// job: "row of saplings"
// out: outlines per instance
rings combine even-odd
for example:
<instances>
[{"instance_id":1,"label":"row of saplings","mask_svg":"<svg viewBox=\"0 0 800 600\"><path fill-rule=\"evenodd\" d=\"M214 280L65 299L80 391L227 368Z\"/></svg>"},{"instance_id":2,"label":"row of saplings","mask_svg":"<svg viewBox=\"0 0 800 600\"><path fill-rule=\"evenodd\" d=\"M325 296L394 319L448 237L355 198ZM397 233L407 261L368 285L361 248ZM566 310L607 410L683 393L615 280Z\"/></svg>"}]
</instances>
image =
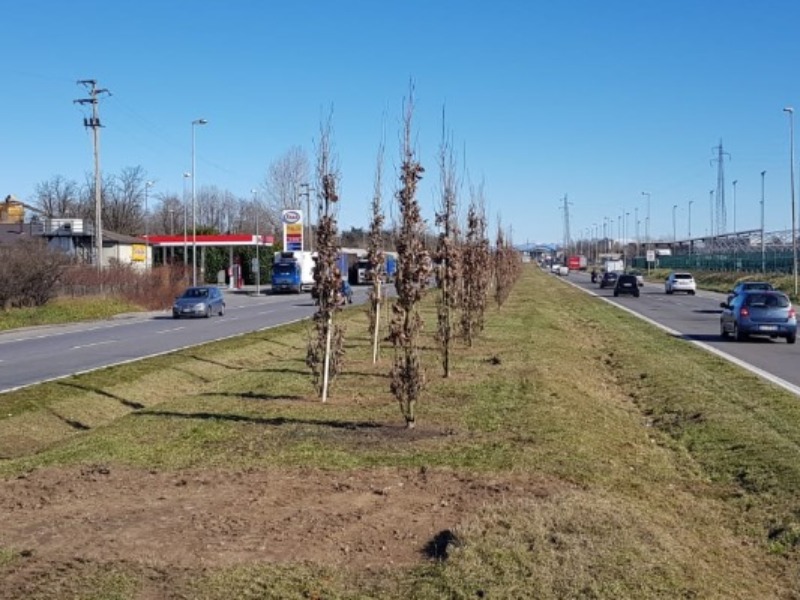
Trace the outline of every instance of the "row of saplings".
<instances>
[{"instance_id":1,"label":"row of saplings","mask_svg":"<svg viewBox=\"0 0 800 600\"><path fill-rule=\"evenodd\" d=\"M494 247L489 243L482 186L470 189L470 199L464 234L458 224L456 162L449 139L443 139L440 149L441 198L436 215L436 225L439 232L435 252L425 248L425 226L417 199L417 186L424 173L411 144L413 102L409 101L405 108L399 191L395 195L399 216L394 239L397 253L395 280L396 295L392 304L388 338L394 350L389 383L408 428L414 428L417 420L416 408L425 387L425 373L421 360L420 340L423 327L420 304L430 289L436 289L437 319L436 339L439 345L444 378L450 376L452 348L457 339L471 346L483 330L485 314L491 291L499 308L504 303L521 273L521 258L499 225ZM314 276L314 296L319 299L305 358L321 401L327 402L331 383L342 370L344 355L344 329L335 316L344 303L336 259L338 253L336 211L340 177L331 154L330 121L322 124L317 160L317 223L315 245L318 255ZM382 250L382 231L384 220L381 197L383 150L382 145L378 152L367 259L374 268L368 306L373 362L377 362L381 307L386 298L384 283L385 256Z\"/></svg>"}]
</instances>

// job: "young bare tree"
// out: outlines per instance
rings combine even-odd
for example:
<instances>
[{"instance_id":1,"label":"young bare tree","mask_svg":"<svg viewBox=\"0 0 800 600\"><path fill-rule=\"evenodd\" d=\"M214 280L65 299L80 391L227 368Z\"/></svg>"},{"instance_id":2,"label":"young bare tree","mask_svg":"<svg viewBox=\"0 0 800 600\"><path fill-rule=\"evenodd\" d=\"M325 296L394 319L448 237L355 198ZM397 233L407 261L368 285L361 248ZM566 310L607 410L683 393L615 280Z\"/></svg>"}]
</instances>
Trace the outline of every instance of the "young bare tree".
<instances>
[{"instance_id":1,"label":"young bare tree","mask_svg":"<svg viewBox=\"0 0 800 600\"><path fill-rule=\"evenodd\" d=\"M313 294L318 303L318 308L313 317L315 336L309 336L306 359L306 363L312 371L313 380L323 402L327 401L329 387L331 382L341 370L344 354L344 327L334 321L334 315L344 303L341 276L336 261L339 250L337 239L337 226L335 206L339 199L337 190L339 175L331 150L331 128L330 119L321 128L321 134L317 167L317 226L315 243L317 258L314 270L314 283Z\"/></svg>"},{"instance_id":2,"label":"young bare tree","mask_svg":"<svg viewBox=\"0 0 800 600\"><path fill-rule=\"evenodd\" d=\"M452 341L454 336L453 325L457 317L457 310L460 303L462 280L461 248L459 244L459 233L457 213L457 193L458 183L454 155L451 144L446 135L443 121L443 132L439 158L441 194L440 205L436 215L436 226L440 229L436 253L436 277L440 292L437 302L437 339L441 347L443 375L446 379L450 374Z\"/></svg>"},{"instance_id":3,"label":"young bare tree","mask_svg":"<svg viewBox=\"0 0 800 600\"><path fill-rule=\"evenodd\" d=\"M492 267L490 247L487 235L487 222L485 214L485 203L483 193L483 184L476 186L470 186L470 204L468 209L466 238L463 242L462 254L463 274L462 294L460 300L461 311L460 334L468 346L472 346L476 337L483 331L490 283L492 279Z\"/></svg>"},{"instance_id":4,"label":"young bare tree","mask_svg":"<svg viewBox=\"0 0 800 600\"><path fill-rule=\"evenodd\" d=\"M380 313L383 279L385 275L385 257L383 249L383 233L382 228L384 221L384 217L382 209L382 173L384 153L384 146L382 141L378 151L373 197L371 206L372 212L368 242L367 257L371 266L373 275L368 305L369 321L369 330L373 337L373 363L377 362L378 353Z\"/></svg>"},{"instance_id":5,"label":"young bare tree","mask_svg":"<svg viewBox=\"0 0 800 600\"><path fill-rule=\"evenodd\" d=\"M521 260L518 252L514 249L509 237L503 230L498 217L498 226L496 238L494 257L495 301L499 309L504 304L508 297L521 272Z\"/></svg>"},{"instance_id":6,"label":"young bare tree","mask_svg":"<svg viewBox=\"0 0 800 600\"><path fill-rule=\"evenodd\" d=\"M429 281L431 270L430 257L424 246L424 223L421 217L419 204L416 198L417 186L424 170L416 158L411 139L411 129L413 110L413 88L404 112L404 129L400 178L401 186L397 194L400 216L396 242L398 257L396 280L397 297L392 310L393 314L390 326L390 337L394 350L394 360L391 372L391 391L397 399L408 428L414 428L416 423L416 406L426 382L420 356L419 340L423 325L418 306L423 297Z\"/></svg>"}]
</instances>

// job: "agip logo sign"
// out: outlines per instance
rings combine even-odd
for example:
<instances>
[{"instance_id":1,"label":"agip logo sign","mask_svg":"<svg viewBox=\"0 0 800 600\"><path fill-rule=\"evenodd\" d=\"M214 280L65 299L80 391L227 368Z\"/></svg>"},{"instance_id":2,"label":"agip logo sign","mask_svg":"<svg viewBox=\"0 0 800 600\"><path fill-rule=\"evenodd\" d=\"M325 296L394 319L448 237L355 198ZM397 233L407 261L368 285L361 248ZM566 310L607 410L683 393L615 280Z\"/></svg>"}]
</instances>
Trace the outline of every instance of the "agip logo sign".
<instances>
[{"instance_id":1,"label":"agip logo sign","mask_svg":"<svg viewBox=\"0 0 800 600\"><path fill-rule=\"evenodd\" d=\"M284 224L291 224L302 223L302 211L296 210L283 210L281 219Z\"/></svg>"}]
</instances>

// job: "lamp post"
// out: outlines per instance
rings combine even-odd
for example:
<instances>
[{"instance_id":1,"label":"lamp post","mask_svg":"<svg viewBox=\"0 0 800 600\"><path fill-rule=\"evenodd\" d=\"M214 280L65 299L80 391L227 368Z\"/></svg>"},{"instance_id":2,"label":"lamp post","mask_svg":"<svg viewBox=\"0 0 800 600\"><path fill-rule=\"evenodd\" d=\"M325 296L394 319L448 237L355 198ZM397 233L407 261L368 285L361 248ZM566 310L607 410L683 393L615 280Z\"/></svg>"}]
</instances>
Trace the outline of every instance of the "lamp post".
<instances>
[{"instance_id":1,"label":"lamp post","mask_svg":"<svg viewBox=\"0 0 800 600\"><path fill-rule=\"evenodd\" d=\"M188 172L183 172L183 206L184 210L183 223L183 252L184 274L188 265L188 243L187 239L188 209L186 186L187 179L193 175Z\"/></svg>"},{"instance_id":2,"label":"lamp post","mask_svg":"<svg viewBox=\"0 0 800 600\"><path fill-rule=\"evenodd\" d=\"M308 251L312 251L312 233L311 220L310 197L310 191L312 189L308 183L301 183L300 186L303 190L300 195L305 196L306 202L306 214L305 218L306 226L306 234L304 237L308 240L303 245L308 248Z\"/></svg>"},{"instance_id":3,"label":"lamp post","mask_svg":"<svg viewBox=\"0 0 800 600\"><path fill-rule=\"evenodd\" d=\"M672 208L673 233L673 243L677 242L676 216L676 213L678 206L677 204L674 204Z\"/></svg>"},{"instance_id":4,"label":"lamp post","mask_svg":"<svg viewBox=\"0 0 800 600\"><path fill-rule=\"evenodd\" d=\"M738 180L732 180L733 194L733 233L736 233L737 229L736 228L736 192Z\"/></svg>"},{"instance_id":5,"label":"lamp post","mask_svg":"<svg viewBox=\"0 0 800 600\"><path fill-rule=\"evenodd\" d=\"M204 125L209 122L205 119L200 119L192 120L192 167L191 171L192 177L192 250L192 286L197 286L196 237L196 202L195 189L196 175L195 152L195 125Z\"/></svg>"},{"instance_id":6,"label":"lamp post","mask_svg":"<svg viewBox=\"0 0 800 600\"><path fill-rule=\"evenodd\" d=\"M766 269L765 252L764 210L765 204L765 196L764 192L765 188L765 178L766 170L761 172L761 212L761 266L762 274L765 274Z\"/></svg>"},{"instance_id":7,"label":"lamp post","mask_svg":"<svg viewBox=\"0 0 800 600\"><path fill-rule=\"evenodd\" d=\"M709 233L712 240L712 246L713 244L713 238L715 237L714 232L715 231L714 224L714 191L713 189L709 191L710 207L710 224Z\"/></svg>"},{"instance_id":8,"label":"lamp post","mask_svg":"<svg viewBox=\"0 0 800 600\"><path fill-rule=\"evenodd\" d=\"M252 189L251 192L253 195L253 204L255 212L255 237L256 241L255 264L255 274L256 296L260 295L260 277L261 273L260 268L260 252L259 248L260 244L259 221L259 206L258 202L257 189Z\"/></svg>"},{"instance_id":9,"label":"lamp post","mask_svg":"<svg viewBox=\"0 0 800 600\"><path fill-rule=\"evenodd\" d=\"M649 230L650 224L650 205L651 193L642 191L642 195L647 197L647 202L646 207L645 230L645 251L649 250L650 246L650 234ZM646 260L647 263L648 275L650 271L650 261Z\"/></svg>"},{"instance_id":10,"label":"lamp post","mask_svg":"<svg viewBox=\"0 0 800 600\"><path fill-rule=\"evenodd\" d=\"M152 181L146 181L145 184L144 221L144 228L145 232L144 236L146 241L145 266L148 270L150 266L150 253L149 232L148 219L149 215L148 208L148 193L150 188L156 184Z\"/></svg>"},{"instance_id":11,"label":"lamp post","mask_svg":"<svg viewBox=\"0 0 800 600\"><path fill-rule=\"evenodd\" d=\"M168 209L170 220L170 236L174 236L174 208ZM170 248L170 264L174 263L174 244Z\"/></svg>"},{"instance_id":12,"label":"lamp post","mask_svg":"<svg viewBox=\"0 0 800 600\"><path fill-rule=\"evenodd\" d=\"M798 292L797 238L796 225L795 187L794 176L794 132L793 121L794 109L791 107L785 107L783 111L789 113L790 131L790 177L791 199L792 231L793 267L794 295L797 296Z\"/></svg>"},{"instance_id":13,"label":"lamp post","mask_svg":"<svg viewBox=\"0 0 800 600\"><path fill-rule=\"evenodd\" d=\"M691 208L694 201L689 199L688 204L688 221L687 236L690 240L691 238Z\"/></svg>"},{"instance_id":14,"label":"lamp post","mask_svg":"<svg viewBox=\"0 0 800 600\"><path fill-rule=\"evenodd\" d=\"M628 238L630 237L629 222L629 218L630 214L629 212L625 212L624 226L623 231L623 244L624 244L623 248L626 249L622 252L625 254L625 251L629 246Z\"/></svg>"}]
</instances>

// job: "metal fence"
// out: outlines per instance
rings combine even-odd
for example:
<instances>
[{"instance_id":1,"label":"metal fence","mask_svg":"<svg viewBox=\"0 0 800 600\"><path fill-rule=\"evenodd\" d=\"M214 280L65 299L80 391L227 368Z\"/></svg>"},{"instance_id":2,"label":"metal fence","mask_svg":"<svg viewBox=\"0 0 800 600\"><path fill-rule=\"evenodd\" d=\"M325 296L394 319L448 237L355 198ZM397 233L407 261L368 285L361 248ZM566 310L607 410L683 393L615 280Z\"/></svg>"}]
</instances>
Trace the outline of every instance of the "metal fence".
<instances>
[{"instance_id":1,"label":"metal fence","mask_svg":"<svg viewBox=\"0 0 800 600\"><path fill-rule=\"evenodd\" d=\"M672 241L655 241L648 245L644 244L628 245L630 263L637 268L647 268L646 253L648 249L657 252L655 267L669 269L689 269L713 271L725 271L785 273L792 273L793 266L792 230L783 230L764 233L763 238L760 229L714 237ZM669 251L669 255L664 255L664 251Z\"/></svg>"}]
</instances>

